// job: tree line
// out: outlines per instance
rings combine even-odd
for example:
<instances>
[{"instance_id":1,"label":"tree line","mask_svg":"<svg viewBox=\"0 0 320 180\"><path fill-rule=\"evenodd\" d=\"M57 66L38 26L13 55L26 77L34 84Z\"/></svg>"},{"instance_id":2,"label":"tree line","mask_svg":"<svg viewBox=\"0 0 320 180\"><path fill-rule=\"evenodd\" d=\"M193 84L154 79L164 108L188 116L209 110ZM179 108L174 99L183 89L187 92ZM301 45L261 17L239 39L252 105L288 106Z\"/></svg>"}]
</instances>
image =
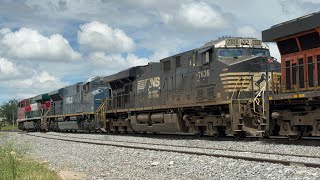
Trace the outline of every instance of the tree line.
<instances>
[{"instance_id":1,"label":"tree line","mask_svg":"<svg viewBox=\"0 0 320 180\"><path fill-rule=\"evenodd\" d=\"M1 104L0 107L0 118L3 118L5 122L11 123L16 121L18 112L17 104L18 106L18 100L14 99L13 99L11 100L10 100Z\"/></svg>"}]
</instances>

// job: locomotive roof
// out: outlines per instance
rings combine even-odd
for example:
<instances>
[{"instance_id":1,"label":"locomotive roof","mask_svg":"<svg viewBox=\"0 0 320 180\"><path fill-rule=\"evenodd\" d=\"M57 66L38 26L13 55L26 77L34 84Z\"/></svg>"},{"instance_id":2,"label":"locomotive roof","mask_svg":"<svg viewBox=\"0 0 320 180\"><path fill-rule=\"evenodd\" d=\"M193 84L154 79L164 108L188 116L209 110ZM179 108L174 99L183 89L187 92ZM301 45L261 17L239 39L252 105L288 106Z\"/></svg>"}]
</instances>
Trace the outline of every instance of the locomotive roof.
<instances>
[{"instance_id":1,"label":"locomotive roof","mask_svg":"<svg viewBox=\"0 0 320 180\"><path fill-rule=\"evenodd\" d=\"M277 24L266 30L262 31L262 40L266 42L275 42L277 39L291 35L301 32L307 31L315 28L320 27L320 11L315 13L314 13L304 16L288 21L278 24Z\"/></svg>"},{"instance_id":2,"label":"locomotive roof","mask_svg":"<svg viewBox=\"0 0 320 180\"><path fill-rule=\"evenodd\" d=\"M213 40L206 43L197 50L213 47L217 48L221 47L225 48L226 47L233 47L235 48L240 47L244 47L263 48L268 48L268 46L260 40L256 39L258 38L248 37L223 37L216 40Z\"/></svg>"},{"instance_id":3,"label":"locomotive roof","mask_svg":"<svg viewBox=\"0 0 320 180\"><path fill-rule=\"evenodd\" d=\"M139 66L130 67L126 69L120 71L114 74L102 77L105 82L111 82L116 81L120 79L124 79L134 77L136 74L138 69L141 68L148 66L155 65L160 65L161 62L166 61L171 61L173 57L180 56L186 53L194 52L201 53L202 53L214 47L215 48L224 47L222 48L229 47L233 47L235 48L240 47L261 48L268 48L268 46L260 40L256 38L248 37L223 37L218 39L210 41L206 43L202 46L198 48L186 51L169 56L162 59L161 58L159 62L149 62L148 64ZM232 62L229 63L233 63L233 60Z\"/></svg>"},{"instance_id":4,"label":"locomotive roof","mask_svg":"<svg viewBox=\"0 0 320 180\"><path fill-rule=\"evenodd\" d=\"M116 80L121 79L132 77L135 75L136 69L136 68L140 66L134 66L136 67L131 67L114 74L102 77L103 81L107 82L111 82Z\"/></svg>"}]
</instances>

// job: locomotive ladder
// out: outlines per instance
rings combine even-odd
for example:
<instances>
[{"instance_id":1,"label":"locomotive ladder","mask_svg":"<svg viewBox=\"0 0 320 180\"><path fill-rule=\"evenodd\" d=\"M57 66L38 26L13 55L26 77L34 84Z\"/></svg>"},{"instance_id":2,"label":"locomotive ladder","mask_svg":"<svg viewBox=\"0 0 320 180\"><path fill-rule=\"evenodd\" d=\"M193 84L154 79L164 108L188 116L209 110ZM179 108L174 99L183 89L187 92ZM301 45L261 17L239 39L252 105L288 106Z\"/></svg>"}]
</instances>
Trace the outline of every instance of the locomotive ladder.
<instances>
[{"instance_id":1,"label":"locomotive ladder","mask_svg":"<svg viewBox=\"0 0 320 180\"><path fill-rule=\"evenodd\" d=\"M240 101L240 95L243 90L242 89L244 85L245 81L243 78L242 83L237 97L238 101L238 104L239 112L241 112Z\"/></svg>"},{"instance_id":2,"label":"locomotive ladder","mask_svg":"<svg viewBox=\"0 0 320 180\"><path fill-rule=\"evenodd\" d=\"M257 94L253 100L254 104L253 102L253 109L255 113L259 113L255 111L257 110L256 109L255 106L258 105L259 107L260 103L262 101L263 117L265 117L265 102L264 104L265 98L264 100L265 94L267 83L269 83L269 82L272 78L273 77L269 76L267 82L266 80L265 84ZM261 97L261 101L260 98L259 97Z\"/></svg>"},{"instance_id":3,"label":"locomotive ladder","mask_svg":"<svg viewBox=\"0 0 320 180\"><path fill-rule=\"evenodd\" d=\"M242 78L243 77L239 77L239 79L237 81L232 93L231 100L231 111L233 111L233 100L235 99L233 99L237 86L239 82Z\"/></svg>"},{"instance_id":4,"label":"locomotive ladder","mask_svg":"<svg viewBox=\"0 0 320 180\"><path fill-rule=\"evenodd\" d=\"M48 113L51 112L51 105L50 107L41 117L41 125L43 129L47 131L48 130L48 126L47 128L48 125L48 122L46 116L47 118Z\"/></svg>"},{"instance_id":5,"label":"locomotive ladder","mask_svg":"<svg viewBox=\"0 0 320 180\"><path fill-rule=\"evenodd\" d=\"M243 92L243 87L246 81L245 80L243 77L239 77L239 79L237 81L232 93L231 100L231 110L233 113L233 100L237 100L238 104L238 112L241 113L241 109L242 109L240 105L240 99L241 101L240 97L242 90ZM235 131L240 132L243 132L242 128L243 124L242 120L242 116L240 114L239 121L240 121L238 125L238 129L233 130ZM237 99L233 99L233 98L235 94L236 90L238 90L238 92ZM237 89L238 85L239 81L241 85L240 88L241 89ZM242 135L242 133L239 134ZM241 81L243 82L240 82Z\"/></svg>"},{"instance_id":6,"label":"locomotive ladder","mask_svg":"<svg viewBox=\"0 0 320 180\"><path fill-rule=\"evenodd\" d=\"M106 124L106 111L105 113L107 102L108 102L108 98L104 99L103 101L95 112L95 121L96 125L98 122L100 127L99 127L102 132L107 132L106 128L105 130ZM101 121L104 124L100 124Z\"/></svg>"}]
</instances>

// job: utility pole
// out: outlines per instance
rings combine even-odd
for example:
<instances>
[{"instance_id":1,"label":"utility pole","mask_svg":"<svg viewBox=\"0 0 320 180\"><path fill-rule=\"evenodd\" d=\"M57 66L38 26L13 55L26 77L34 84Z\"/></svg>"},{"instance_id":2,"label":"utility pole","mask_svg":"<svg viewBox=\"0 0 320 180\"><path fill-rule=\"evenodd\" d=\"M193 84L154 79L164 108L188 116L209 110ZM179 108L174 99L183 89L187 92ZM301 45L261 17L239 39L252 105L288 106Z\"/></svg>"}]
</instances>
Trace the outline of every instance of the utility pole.
<instances>
[{"instance_id":1,"label":"utility pole","mask_svg":"<svg viewBox=\"0 0 320 180\"><path fill-rule=\"evenodd\" d=\"M14 110L13 108L12 116L12 120L13 126L15 125L14 116Z\"/></svg>"}]
</instances>

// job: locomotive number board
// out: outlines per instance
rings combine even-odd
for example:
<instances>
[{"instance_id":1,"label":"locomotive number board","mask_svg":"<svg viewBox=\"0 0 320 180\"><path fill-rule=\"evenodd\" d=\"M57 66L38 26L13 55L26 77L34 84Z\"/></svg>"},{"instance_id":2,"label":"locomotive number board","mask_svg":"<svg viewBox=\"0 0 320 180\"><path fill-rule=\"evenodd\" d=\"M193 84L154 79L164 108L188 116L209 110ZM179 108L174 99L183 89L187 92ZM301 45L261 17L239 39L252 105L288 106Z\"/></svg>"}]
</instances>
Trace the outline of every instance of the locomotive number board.
<instances>
[{"instance_id":1,"label":"locomotive number board","mask_svg":"<svg viewBox=\"0 0 320 180\"><path fill-rule=\"evenodd\" d=\"M234 46L248 45L251 46L261 46L262 42L260 40L250 39L243 39L233 38L229 38L231 39L226 39L225 41L225 45Z\"/></svg>"}]
</instances>

